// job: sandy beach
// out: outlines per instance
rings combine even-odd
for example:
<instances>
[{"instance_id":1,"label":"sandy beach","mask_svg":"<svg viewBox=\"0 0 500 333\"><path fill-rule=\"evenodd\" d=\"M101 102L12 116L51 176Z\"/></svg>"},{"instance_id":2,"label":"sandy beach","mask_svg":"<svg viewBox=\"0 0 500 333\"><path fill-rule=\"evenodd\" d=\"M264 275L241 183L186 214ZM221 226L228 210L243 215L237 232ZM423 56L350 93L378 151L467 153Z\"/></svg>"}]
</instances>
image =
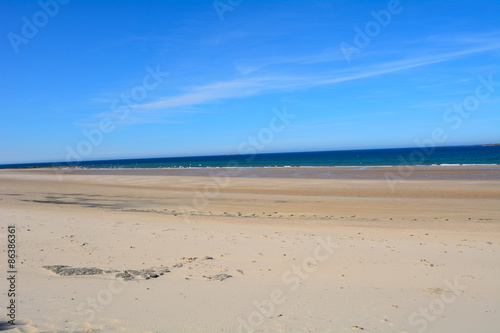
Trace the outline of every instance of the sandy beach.
<instances>
[{"instance_id":1,"label":"sandy beach","mask_svg":"<svg viewBox=\"0 0 500 333\"><path fill-rule=\"evenodd\" d=\"M383 176L388 172L399 174L397 168L333 171L273 170L246 170L236 173L222 169L195 173L125 170L58 170L46 169L0 170L0 211L3 281L7 277L7 226L14 226L16 234L16 325L13 329L7 322L7 284L3 284L0 329L15 332L334 332L355 331L380 332L500 332L500 169L497 165L486 168L450 166L417 169L406 178L391 183Z\"/></svg>"}]
</instances>

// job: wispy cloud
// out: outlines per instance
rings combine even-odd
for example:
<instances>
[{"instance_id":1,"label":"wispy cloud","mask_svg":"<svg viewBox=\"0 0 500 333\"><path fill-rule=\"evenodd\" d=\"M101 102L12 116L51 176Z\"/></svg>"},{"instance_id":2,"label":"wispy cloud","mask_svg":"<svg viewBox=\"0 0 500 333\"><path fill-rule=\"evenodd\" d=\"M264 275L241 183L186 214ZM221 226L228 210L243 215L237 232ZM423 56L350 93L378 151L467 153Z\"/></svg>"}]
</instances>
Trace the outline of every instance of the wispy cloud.
<instances>
[{"instance_id":1,"label":"wispy cloud","mask_svg":"<svg viewBox=\"0 0 500 333\"><path fill-rule=\"evenodd\" d=\"M292 64L299 65L308 65L340 61L343 63L345 59L344 55L336 48L328 48L317 54L298 56L288 56L254 59L250 61L246 60L237 62L236 66L237 70L244 75L277 65L288 65Z\"/></svg>"},{"instance_id":2,"label":"wispy cloud","mask_svg":"<svg viewBox=\"0 0 500 333\"><path fill-rule=\"evenodd\" d=\"M448 34L444 35L442 34L432 35L427 38L430 41L440 43L448 43L455 46L458 44L467 44L471 45L486 44L493 44L498 43L499 39L499 32L487 32L479 33L464 32L460 33L456 33L452 35Z\"/></svg>"},{"instance_id":3,"label":"wispy cloud","mask_svg":"<svg viewBox=\"0 0 500 333\"><path fill-rule=\"evenodd\" d=\"M380 63L367 67L351 69L343 69L320 75L303 74L299 75L277 75L246 77L222 82L218 82L187 89L185 93L175 96L170 96L154 102L138 105L135 110L143 112L156 109L168 110L172 108L184 107L208 103L214 103L224 99L237 98L278 91L304 89L317 86L330 85L354 80L358 80L396 72L419 67L453 60L473 54L500 48L500 43L476 48L424 57L419 57L393 61Z\"/></svg>"},{"instance_id":4,"label":"wispy cloud","mask_svg":"<svg viewBox=\"0 0 500 333\"><path fill-rule=\"evenodd\" d=\"M222 103L227 100L280 92L288 92L338 84L355 80L361 80L462 58L479 53L495 50L500 50L500 43L491 33L478 36L479 43L471 43L476 40L472 36L448 37L445 42L455 43L454 51L443 52L448 46L442 48L440 53L429 52L430 56L415 56L401 59L402 55L387 54L385 58L399 56L399 60L382 61L371 63L360 62L358 66L346 66L338 51L334 49L326 49L316 54L309 55L274 57L249 60L246 65L238 64L241 76L231 80L221 81L195 86L181 87L178 93L145 103L134 106L126 119L116 119L116 114L109 109L98 114L96 118L103 118L114 119L118 125L128 125L150 123L177 123L180 119L184 122L187 118L181 119L180 115L186 116L193 113L208 112L208 105ZM103 102L111 97L106 95L101 95L93 102ZM436 41L445 41L444 36L433 36L429 38ZM455 81L448 83L440 83L434 86L462 83L467 80ZM84 126L93 126L91 120ZM384 59L384 57L375 57L375 59ZM329 71L324 70L331 67Z\"/></svg>"}]
</instances>

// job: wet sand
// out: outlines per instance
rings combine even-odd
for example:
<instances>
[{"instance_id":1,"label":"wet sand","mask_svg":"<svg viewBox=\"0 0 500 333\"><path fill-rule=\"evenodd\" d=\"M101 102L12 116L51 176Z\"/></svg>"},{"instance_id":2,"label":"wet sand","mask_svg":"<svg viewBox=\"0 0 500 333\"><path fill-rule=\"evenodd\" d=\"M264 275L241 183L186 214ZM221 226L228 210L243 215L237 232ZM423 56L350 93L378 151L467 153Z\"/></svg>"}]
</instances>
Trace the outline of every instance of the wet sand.
<instances>
[{"instance_id":1,"label":"wet sand","mask_svg":"<svg viewBox=\"0 0 500 333\"><path fill-rule=\"evenodd\" d=\"M477 165L463 166L455 165L453 166L391 166L373 167L369 166L357 167L283 167L271 168L256 167L248 168L244 167L238 168L174 168L152 169L58 169L45 168L40 171L49 174L56 172L71 175L131 175L154 176L197 176L208 177L219 176L242 177L298 178L319 179L382 179L386 180L417 179L464 180L500 180L500 165Z\"/></svg>"}]
</instances>

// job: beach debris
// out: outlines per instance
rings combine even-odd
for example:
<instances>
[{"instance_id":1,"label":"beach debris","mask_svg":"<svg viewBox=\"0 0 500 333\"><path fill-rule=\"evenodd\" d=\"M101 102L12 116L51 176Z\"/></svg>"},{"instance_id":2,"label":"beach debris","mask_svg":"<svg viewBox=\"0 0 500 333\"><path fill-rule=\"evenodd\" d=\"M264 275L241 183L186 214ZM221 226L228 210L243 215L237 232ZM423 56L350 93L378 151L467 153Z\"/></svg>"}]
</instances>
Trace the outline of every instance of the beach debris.
<instances>
[{"instance_id":1,"label":"beach debris","mask_svg":"<svg viewBox=\"0 0 500 333\"><path fill-rule=\"evenodd\" d=\"M171 272L170 271L169 267L164 267L166 268L156 269L155 268L136 270L127 270L123 273L127 273L132 275L136 277L139 276L147 280L151 278L157 278L165 273Z\"/></svg>"},{"instance_id":2,"label":"beach debris","mask_svg":"<svg viewBox=\"0 0 500 333\"><path fill-rule=\"evenodd\" d=\"M210 256L206 256L202 259L207 260L214 260L214 258Z\"/></svg>"},{"instance_id":3,"label":"beach debris","mask_svg":"<svg viewBox=\"0 0 500 333\"><path fill-rule=\"evenodd\" d=\"M243 276L244 274L243 270L239 269L236 270L236 271L242 274Z\"/></svg>"},{"instance_id":4,"label":"beach debris","mask_svg":"<svg viewBox=\"0 0 500 333\"><path fill-rule=\"evenodd\" d=\"M230 278L233 276L223 273L219 273L221 274L217 274L211 277L207 277L211 280L215 280L222 281L226 279Z\"/></svg>"},{"instance_id":5,"label":"beach debris","mask_svg":"<svg viewBox=\"0 0 500 333\"><path fill-rule=\"evenodd\" d=\"M158 278L159 276L158 274L154 274L144 273L145 274L141 274L141 278L142 277L147 280L147 279L154 278Z\"/></svg>"},{"instance_id":6,"label":"beach debris","mask_svg":"<svg viewBox=\"0 0 500 333\"><path fill-rule=\"evenodd\" d=\"M126 281L131 280L135 278L135 276L131 274L126 271L124 272L122 272L115 275L116 278L121 278L125 280Z\"/></svg>"},{"instance_id":7,"label":"beach debris","mask_svg":"<svg viewBox=\"0 0 500 333\"><path fill-rule=\"evenodd\" d=\"M94 275L103 274L104 270L93 267L89 268L85 267L81 268L74 268L70 266L62 265L51 265L47 266L42 267L53 272L61 276L82 275Z\"/></svg>"},{"instance_id":8,"label":"beach debris","mask_svg":"<svg viewBox=\"0 0 500 333\"><path fill-rule=\"evenodd\" d=\"M125 280L130 280L135 278L139 276L147 280L153 278L157 278L171 271L168 267L157 268L153 268L137 270L126 270L122 271L116 270L103 270L98 268L92 267L75 268L70 266L64 265L52 265L50 266L44 266L42 267L53 272L58 275L62 276L83 275L90 275L111 274L116 273L115 276L117 278L121 278Z\"/></svg>"}]
</instances>

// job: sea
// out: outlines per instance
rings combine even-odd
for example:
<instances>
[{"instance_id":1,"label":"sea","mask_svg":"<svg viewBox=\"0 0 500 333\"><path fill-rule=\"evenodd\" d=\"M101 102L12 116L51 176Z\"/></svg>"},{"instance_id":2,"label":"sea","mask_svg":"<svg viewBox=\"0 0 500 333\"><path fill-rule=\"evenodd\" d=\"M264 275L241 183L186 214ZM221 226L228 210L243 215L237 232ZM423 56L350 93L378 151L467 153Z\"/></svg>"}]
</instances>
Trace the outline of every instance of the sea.
<instances>
[{"instance_id":1,"label":"sea","mask_svg":"<svg viewBox=\"0 0 500 333\"><path fill-rule=\"evenodd\" d=\"M426 147L379 149L325 151L311 152L273 153L245 155L227 155L183 157L147 158L125 159L82 161L64 161L41 163L1 164L0 169L13 168L53 167L72 168L160 168L211 168L234 167L324 167L347 166L365 167L374 166L427 165L500 165L500 145L484 145L480 146Z\"/></svg>"}]
</instances>

